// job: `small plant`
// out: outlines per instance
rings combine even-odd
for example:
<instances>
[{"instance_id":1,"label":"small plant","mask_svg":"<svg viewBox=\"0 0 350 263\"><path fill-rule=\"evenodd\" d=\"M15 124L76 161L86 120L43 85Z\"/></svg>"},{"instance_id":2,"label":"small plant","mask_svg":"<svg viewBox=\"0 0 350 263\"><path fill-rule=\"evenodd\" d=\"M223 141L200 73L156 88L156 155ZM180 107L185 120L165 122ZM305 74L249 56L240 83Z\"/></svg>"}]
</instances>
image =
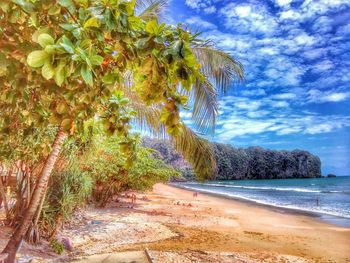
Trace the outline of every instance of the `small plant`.
<instances>
[{"instance_id":1,"label":"small plant","mask_svg":"<svg viewBox=\"0 0 350 263\"><path fill-rule=\"evenodd\" d=\"M61 254L64 252L64 244L60 242L55 239L54 239L50 241L50 246L54 251L56 253L60 255Z\"/></svg>"}]
</instances>

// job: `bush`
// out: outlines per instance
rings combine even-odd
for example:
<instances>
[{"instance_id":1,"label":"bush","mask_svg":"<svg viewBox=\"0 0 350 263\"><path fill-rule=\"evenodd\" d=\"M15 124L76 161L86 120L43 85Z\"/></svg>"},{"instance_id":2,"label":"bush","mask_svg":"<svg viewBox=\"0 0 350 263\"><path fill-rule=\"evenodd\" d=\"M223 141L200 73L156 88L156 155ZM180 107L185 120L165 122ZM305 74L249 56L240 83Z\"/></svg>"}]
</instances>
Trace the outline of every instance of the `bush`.
<instances>
[{"instance_id":1,"label":"bush","mask_svg":"<svg viewBox=\"0 0 350 263\"><path fill-rule=\"evenodd\" d=\"M47 237L51 237L55 234L58 227L63 223L70 219L76 209L81 206L85 205L86 201L91 195L93 184L93 180L89 174L81 170L77 161L74 161L60 171L55 171L52 176L49 188L43 208L40 224L43 233L46 233Z\"/></svg>"},{"instance_id":2,"label":"bush","mask_svg":"<svg viewBox=\"0 0 350 263\"><path fill-rule=\"evenodd\" d=\"M134 140L137 140L133 165L128 167L126 160L121 153L118 138L114 137L111 138L97 137L93 143L82 165L84 171L90 174L94 181L93 198L98 205L103 207L113 196L119 193L130 189L143 191L151 188L155 183L168 181L173 176L181 175L171 167L167 165L162 161L153 157L153 150L141 146L136 136Z\"/></svg>"}]
</instances>

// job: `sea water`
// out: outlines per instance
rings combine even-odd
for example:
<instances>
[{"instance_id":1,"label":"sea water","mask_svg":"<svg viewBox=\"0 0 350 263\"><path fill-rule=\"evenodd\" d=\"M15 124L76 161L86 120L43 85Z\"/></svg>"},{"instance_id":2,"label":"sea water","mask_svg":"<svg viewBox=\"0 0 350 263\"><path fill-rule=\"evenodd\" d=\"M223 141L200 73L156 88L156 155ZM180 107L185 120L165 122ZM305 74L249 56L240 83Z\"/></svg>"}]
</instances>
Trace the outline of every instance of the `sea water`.
<instances>
[{"instance_id":1,"label":"sea water","mask_svg":"<svg viewBox=\"0 0 350 263\"><path fill-rule=\"evenodd\" d=\"M350 176L340 176L333 178L288 179L276 180L251 180L213 181L202 183L193 182L181 183L178 186L199 191L221 195L230 198L238 198L276 207L298 210L306 212L310 212L316 215L320 215L323 219L339 225L350 227Z\"/></svg>"}]
</instances>

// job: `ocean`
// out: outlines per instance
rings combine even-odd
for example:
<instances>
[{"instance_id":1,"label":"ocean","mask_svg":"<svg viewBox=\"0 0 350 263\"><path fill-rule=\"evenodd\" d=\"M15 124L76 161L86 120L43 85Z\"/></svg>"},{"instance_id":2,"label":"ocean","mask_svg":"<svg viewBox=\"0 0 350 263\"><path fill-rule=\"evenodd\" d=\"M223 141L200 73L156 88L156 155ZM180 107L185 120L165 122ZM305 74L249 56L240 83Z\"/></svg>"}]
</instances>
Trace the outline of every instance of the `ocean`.
<instances>
[{"instance_id":1,"label":"ocean","mask_svg":"<svg viewBox=\"0 0 350 263\"><path fill-rule=\"evenodd\" d=\"M323 219L331 223L343 226L350 227L350 176L340 176L333 178L288 179L276 180L253 180L213 181L202 183L193 182L177 183L177 186L197 191L220 195L229 198L238 199L242 199L258 203L275 207L297 210L319 216Z\"/></svg>"}]
</instances>

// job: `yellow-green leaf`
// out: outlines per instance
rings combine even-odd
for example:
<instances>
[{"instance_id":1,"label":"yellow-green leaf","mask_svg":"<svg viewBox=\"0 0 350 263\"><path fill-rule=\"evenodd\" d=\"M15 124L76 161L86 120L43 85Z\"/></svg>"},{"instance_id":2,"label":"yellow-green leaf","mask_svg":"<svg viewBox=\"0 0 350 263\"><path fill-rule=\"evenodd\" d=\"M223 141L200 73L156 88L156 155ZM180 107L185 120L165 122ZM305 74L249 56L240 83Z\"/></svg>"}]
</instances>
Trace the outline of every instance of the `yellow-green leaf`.
<instances>
[{"instance_id":1,"label":"yellow-green leaf","mask_svg":"<svg viewBox=\"0 0 350 263\"><path fill-rule=\"evenodd\" d=\"M99 27L100 23L98 19L95 17L91 17L93 18L89 18L84 24L84 28L95 27Z\"/></svg>"},{"instance_id":2,"label":"yellow-green leaf","mask_svg":"<svg viewBox=\"0 0 350 263\"><path fill-rule=\"evenodd\" d=\"M57 67L55 70L55 73L54 78L57 85L60 86L62 85L65 79L65 63L63 62L61 62Z\"/></svg>"},{"instance_id":3,"label":"yellow-green leaf","mask_svg":"<svg viewBox=\"0 0 350 263\"><path fill-rule=\"evenodd\" d=\"M30 53L27 58L27 62L29 66L34 67L39 67L43 66L46 61L50 56L48 53L42 50L38 50Z\"/></svg>"},{"instance_id":4,"label":"yellow-green leaf","mask_svg":"<svg viewBox=\"0 0 350 263\"><path fill-rule=\"evenodd\" d=\"M93 78L91 70L86 66L83 66L81 69L81 74L84 80L89 86L93 86Z\"/></svg>"},{"instance_id":5,"label":"yellow-green leaf","mask_svg":"<svg viewBox=\"0 0 350 263\"><path fill-rule=\"evenodd\" d=\"M66 104L62 102L60 103L56 106L56 112L59 114L65 114L68 110L68 108Z\"/></svg>"},{"instance_id":6,"label":"yellow-green leaf","mask_svg":"<svg viewBox=\"0 0 350 263\"><path fill-rule=\"evenodd\" d=\"M57 5L53 5L48 11L48 14L51 15L56 15L60 13L61 9L61 7Z\"/></svg>"},{"instance_id":7,"label":"yellow-green leaf","mask_svg":"<svg viewBox=\"0 0 350 263\"><path fill-rule=\"evenodd\" d=\"M52 38L49 34L43 33L38 36L38 43L44 48L49 45L53 45L54 43L54 41L53 36Z\"/></svg>"},{"instance_id":8,"label":"yellow-green leaf","mask_svg":"<svg viewBox=\"0 0 350 263\"><path fill-rule=\"evenodd\" d=\"M54 54L56 52L56 48L55 45L48 45L45 47L45 51L49 54Z\"/></svg>"},{"instance_id":9,"label":"yellow-green leaf","mask_svg":"<svg viewBox=\"0 0 350 263\"><path fill-rule=\"evenodd\" d=\"M153 20L149 21L146 25L146 30L148 33L155 34L158 27L158 24L156 20Z\"/></svg>"},{"instance_id":10,"label":"yellow-green leaf","mask_svg":"<svg viewBox=\"0 0 350 263\"><path fill-rule=\"evenodd\" d=\"M103 57L98 55L94 55L90 57L91 64L93 65L97 65L97 66L101 65L103 61Z\"/></svg>"},{"instance_id":11,"label":"yellow-green leaf","mask_svg":"<svg viewBox=\"0 0 350 263\"><path fill-rule=\"evenodd\" d=\"M49 80L50 79L54 76L55 72L55 71L52 65L51 64L50 60L47 60L44 64L44 66L42 68L42 75L45 79Z\"/></svg>"},{"instance_id":12,"label":"yellow-green leaf","mask_svg":"<svg viewBox=\"0 0 350 263\"><path fill-rule=\"evenodd\" d=\"M62 127L64 131L69 131L71 129L72 125L72 120L70 119L64 119L61 124Z\"/></svg>"}]
</instances>

